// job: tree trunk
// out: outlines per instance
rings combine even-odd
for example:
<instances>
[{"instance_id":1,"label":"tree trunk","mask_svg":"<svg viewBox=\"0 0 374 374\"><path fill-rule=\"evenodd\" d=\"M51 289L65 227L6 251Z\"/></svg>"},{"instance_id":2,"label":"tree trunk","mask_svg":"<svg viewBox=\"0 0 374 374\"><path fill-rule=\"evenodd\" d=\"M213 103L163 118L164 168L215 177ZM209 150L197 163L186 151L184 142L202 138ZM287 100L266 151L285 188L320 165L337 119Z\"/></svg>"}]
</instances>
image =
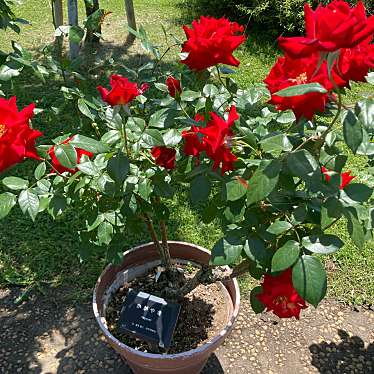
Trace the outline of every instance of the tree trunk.
<instances>
[{"instance_id":1,"label":"tree trunk","mask_svg":"<svg viewBox=\"0 0 374 374\"><path fill-rule=\"evenodd\" d=\"M88 43L95 44L99 44L100 40L100 38L93 33L96 33L101 34L101 25L98 25L98 28L94 30L88 29L87 30L86 40ZM91 5L89 1L85 0L86 17L87 16L88 17L94 13L95 11L99 10L99 0L93 0Z\"/></svg>"},{"instance_id":2,"label":"tree trunk","mask_svg":"<svg viewBox=\"0 0 374 374\"><path fill-rule=\"evenodd\" d=\"M68 15L69 25L72 26L78 26L78 11L77 0L68 0ZM75 59L78 56L79 52L79 44L70 41L69 46L69 55L71 60Z\"/></svg>"}]
</instances>

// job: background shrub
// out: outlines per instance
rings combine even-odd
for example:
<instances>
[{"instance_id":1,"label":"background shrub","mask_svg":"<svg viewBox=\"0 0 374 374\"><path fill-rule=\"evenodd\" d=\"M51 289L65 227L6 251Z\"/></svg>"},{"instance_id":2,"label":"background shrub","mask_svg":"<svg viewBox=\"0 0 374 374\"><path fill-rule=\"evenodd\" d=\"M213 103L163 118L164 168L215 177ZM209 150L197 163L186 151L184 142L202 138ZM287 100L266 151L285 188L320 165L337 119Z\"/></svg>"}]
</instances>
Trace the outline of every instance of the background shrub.
<instances>
[{"instance_id":1,"label":"background shrub","mask_svg":"<svg viewBox=\"0 0 374 374\"><path fill-rule=\"evenodd\" d=\"M270 36L282 34L300 34L303 30L303 6L306 0L181 0L182 15L189 20L194 17L201 15L224 16L237 21L243 24L248 24L259 31L264 32ZM367 10L369 14L374 14L374 0L364 0ZM328 4L332 0L309 0L308 2L315 8L319 3ZM348 0L352 5L356 4L358 0Z\"/></svg>"}]
</instances>

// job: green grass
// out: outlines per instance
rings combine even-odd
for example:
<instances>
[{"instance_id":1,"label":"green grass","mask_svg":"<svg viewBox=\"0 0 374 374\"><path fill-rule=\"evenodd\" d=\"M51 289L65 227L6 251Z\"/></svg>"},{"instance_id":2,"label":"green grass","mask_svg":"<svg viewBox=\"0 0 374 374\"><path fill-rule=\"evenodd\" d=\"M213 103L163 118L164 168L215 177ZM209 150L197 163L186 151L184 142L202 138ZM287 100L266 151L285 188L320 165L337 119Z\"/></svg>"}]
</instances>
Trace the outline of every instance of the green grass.
<instances>
[{"instance_id":1,"label":"green grass","mask_svg":"<svg viewBox=\"0 0 374 374\"><path fill-rule=\"evenodd\" d=\"M0 222L0 288L10 285L35 286L41 290L47 285L67 287L72 290L69 294L73 300L79 300L89 295L98 275L106 263L105 254L101 253L94 254L92 260L81 263L78 258L78 244L76 231L80 226L79 218L70 211L54 223L47 215L39 215L35 223L21 213L19 209L14 209L8 218ZM368 245L362 250L356 249L348 238L344 223L339 223L332 230L348 242L339 253L327 258L326 263L330 277L329 295L348 302L374 304L374 283L371 278L374 268L373 244ZM17 15L31 21L33 26L24 26L19 36L11 32L0 32L0 44L2 49L9 49L11 40L19 41L22 45L36 53L42 49L44 45L53 41L53 29L49 0L29 0L15 10ZM89 55L86 64L101 58L108 58L113 54L115 63L137 64L141 58L141 49L138 44L128 50L123 45L127 35L125 18L122 0L101 0L101 6L114 13L106 18L103 25L104 47L97 59L95 55ZM241 87L245 87L264 79L279 53L273 41L267 41L257 35L249 35L247 43L236 53L241 62L235 77ZM221 232L217 224L203 225L198 214L191 210L183 195L178 195L171 204L172 218L170 232L170 239L189 241L210 248L220 236ZM161 44L164 40L160 24L165 25L166 29L183 38L183 33L178 23L179 11L175 6L178 0L134 0L137 22L143 25L153 40ZM13 87L6 86L6 92L16 94L24 105L33 100L43 107L54 105L60 98L60 81L52 79L45 86L25 72ZM67 107L63 114L48 119L44 113L35 118L36 126L45 132L51 137L81 126L75 122L76 115ZM349 167L358 178L365 179L362 171L367 159L360 157L352 157L349 161ZM137 243L150 241L145 233L127 233L124 250ZM370 88L366 85L354 85L352 92L348 92L347 99L351 103L361 94L369 94ZM17 167L16 171L21 174L29 172L32 161ZM243 292L246 293L254 282L247 278L241 282ZM173 61L177 56L178 50L174 50L167 57L167 61ZM111 70L101 71L97 79L105 79ZM93 86L84 88L94 93L97 81L93 81ZM55 125L45 125L52 120ZM84 10L80 9L81 16Z\"/></svg>"}]
</instances>

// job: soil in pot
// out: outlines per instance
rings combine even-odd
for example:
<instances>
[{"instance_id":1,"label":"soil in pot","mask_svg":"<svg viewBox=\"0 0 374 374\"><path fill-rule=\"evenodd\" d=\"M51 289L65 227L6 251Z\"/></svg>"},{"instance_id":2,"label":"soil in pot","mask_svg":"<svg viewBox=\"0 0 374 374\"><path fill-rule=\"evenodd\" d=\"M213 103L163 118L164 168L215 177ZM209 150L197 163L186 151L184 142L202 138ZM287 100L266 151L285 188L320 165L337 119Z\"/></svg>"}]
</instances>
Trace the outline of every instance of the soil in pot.
<instances>
[{"instance_id":1,"label":"soil in pot","mask_svg":"<svg viewBox=\"0 0 374 374\"><path fill-rule=\"evenodd\" d=\"M106 311L106 317L108 328L112 335L125 344L133 348L144 352L153 353L165 353L172 354L184 352L199 347L218 334L226 325L228 316L228 312L223 293L219 284L200 285L180 302L181 308L171 347L167 350L153 346L146 342L128 335L120 332L118 328L120 312L128 291L131 288L135 290L147 292L156 296L161 296L162 290L165 288L167 280L160 279L156 282L157 269L152 269L142 277L137 278L119 288L112 296ZM178 265L183 271L187 278L192 277L198 269L190 265Z\"/></svg>"}]
</instances>

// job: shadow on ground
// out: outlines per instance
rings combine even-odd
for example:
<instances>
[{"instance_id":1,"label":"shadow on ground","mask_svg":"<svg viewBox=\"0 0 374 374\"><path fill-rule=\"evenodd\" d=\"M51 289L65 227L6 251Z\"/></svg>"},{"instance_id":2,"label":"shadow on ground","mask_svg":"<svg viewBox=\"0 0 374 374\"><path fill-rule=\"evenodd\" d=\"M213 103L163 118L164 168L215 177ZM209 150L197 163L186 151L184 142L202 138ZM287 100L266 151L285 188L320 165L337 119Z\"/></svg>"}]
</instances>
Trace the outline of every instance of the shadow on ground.
<instances>
[{"instance_id":1,"label":"shadow on ground","mask_svg":"<svg viewBox=\"0 0 374 374\"><path fill-rule=\"evenodd\" d=\"M128 374L133 373L126 364L105 342L98 328L91 309L91 303L76 305L64 302L64 289L50 290L48 296L33 298L19 306L14 303L21 292L21 288L13 288L0 292L0 373L55 373L59 374L66 373L72 374L81 373L109 373ZM217 357L213 354L204 369L203 374L218 374L225 373Z\"/></svg>"},{"instance_id":2,"label":"shadow on ground","mask_svg":"<svg viewBox=\"0 0 374 374\"><path fill-rule=\"evenodd\" d=\"M334 374L363 372L364 373L374 373L374 343L370 343L366 348L365 343L359 336L350 336L345 330L339 330L338 333L342 341L338 344L334 342L323 342L319 344L314 344L309 347L312 357L312 365L318 369L320 373L330 373ZM372 326L368 326L368 328L372 328Z\"/></svg>"}]
</instances>

